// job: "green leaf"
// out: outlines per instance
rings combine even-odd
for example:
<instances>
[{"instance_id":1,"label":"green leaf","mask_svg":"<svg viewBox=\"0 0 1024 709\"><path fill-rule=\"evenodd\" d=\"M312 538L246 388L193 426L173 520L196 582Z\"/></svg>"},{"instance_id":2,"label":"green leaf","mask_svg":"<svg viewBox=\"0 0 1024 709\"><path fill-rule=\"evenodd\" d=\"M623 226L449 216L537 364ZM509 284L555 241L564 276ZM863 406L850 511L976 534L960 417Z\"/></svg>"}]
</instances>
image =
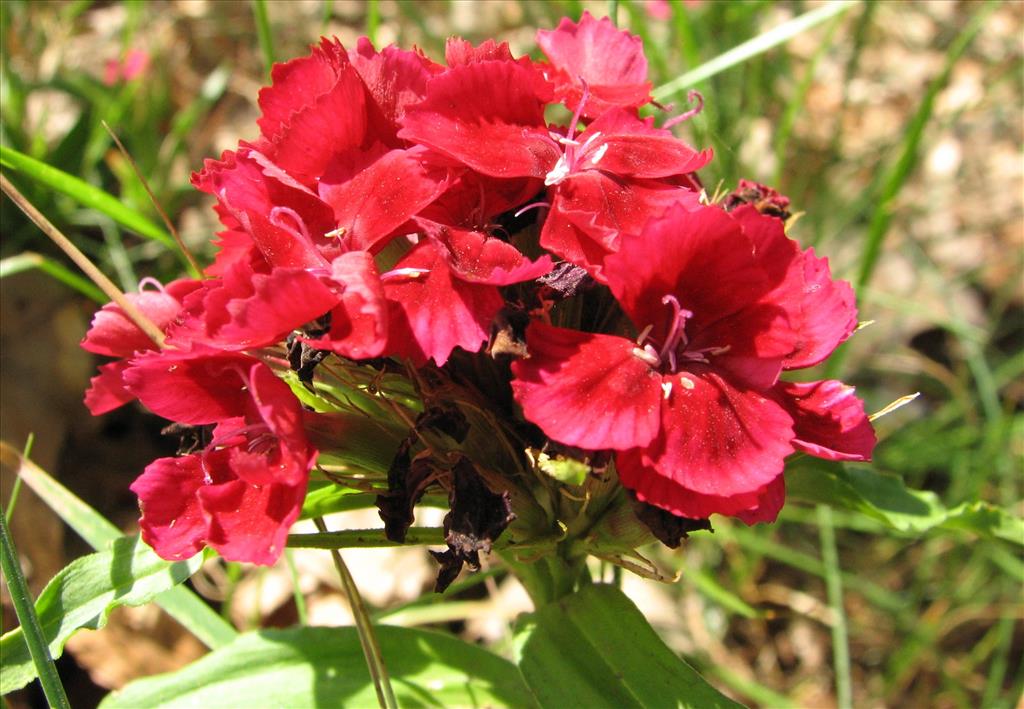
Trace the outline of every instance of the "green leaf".
<instances>
[{"instance_id":1,"label":"green leaf","mask_svg":"<svg viewBox=\"0 0 1024 709\"><path fill-rule=\"evenodd\" d=\"M140 605L151 600L158 594L181 583L197 570L202 560L201 554L183 562L169 562L160 558L137 537L121 537L114 542L111 549L76 559L58 573L44 588L35 605L43 635L54 658L59 657L68 638L80 628L100 628L104 626L112 608L123 605ZM21 627L0 636L0 654L3 658L3 671L0 675L0 693L5 694L23 687L37 676Z\"/></svg>"},{"instance_id":2,"label":"green leaf","mask_svg":"<svg viewBox=\"0 0 1024 709\"><path fill-rule=\"evenodd\" d=\"M103 550L113 541L121 537L121 532L110 522L40 468L6 443L0 441L0 460L11 469L68 525L96 550ZM211 649L230 643L237 635L236 630L217 614L191 590L182 586L177 586L157 596L155 602Z\"/></svg>"},{"instance_id":3,"label":"green leaf","mask_svg":"<svg viewBox=\"0 0 1024 709\"><path fill-rule=\"evenodd\" d=\"M558 600L523 618L516 635L516 642L519 666L530 688L544 707L692 707L700 709L741 706L721 694L663 643L634 604L618 589L605 585L593 585Z\"/></svg>"},{"instance_id":4,"label":"green leaf","mask_svg":"<svg viewBox=\"0 0 1024 709\"><path fill-rule=\"evenodd\" d=\"M134 682L103 700L104 709L147 707L228 707L251 706L297 707L376 707L377 698L364 662L355 627L301 627L282 630L263 630L243 635L229 646L218 650L177 672ZM498 706L531 707L537 706L514 665L482 648L436 632L389 626L376 626L378 637L400 706Z\"/></svg>"},{"instance_id":5,"label":"green leaf","mask_svg":"<svg viewBox=\"0 0 1024 709\"><path fill-rule=\"evenodd\" d=\"M936 528L966 530L983 536L999 538L1024 545L1024 520L995 505L979 501L964 503L952 508L945 507L935 493L908 489L898 477L877 472L867 468L853 467L806 458L789 467L786 473L787 494L791 498L857 511L879 521L897 531L918 534Z\"/></svg>"},{"instance_id":6,"label":"green leaf","mask_svg":"<svg viewBox=\"0 0 1024 709\"><path fill-rule=\"evenodd\" d=\"M177 247L172 237L148 218L127 207L115 197L76 177L4 145L0 145L0 164L25 175L39 183L69 196L84 206L101 212L120 224L144 237L157 241L176 251Z\"/></svg>"}]
</instances>

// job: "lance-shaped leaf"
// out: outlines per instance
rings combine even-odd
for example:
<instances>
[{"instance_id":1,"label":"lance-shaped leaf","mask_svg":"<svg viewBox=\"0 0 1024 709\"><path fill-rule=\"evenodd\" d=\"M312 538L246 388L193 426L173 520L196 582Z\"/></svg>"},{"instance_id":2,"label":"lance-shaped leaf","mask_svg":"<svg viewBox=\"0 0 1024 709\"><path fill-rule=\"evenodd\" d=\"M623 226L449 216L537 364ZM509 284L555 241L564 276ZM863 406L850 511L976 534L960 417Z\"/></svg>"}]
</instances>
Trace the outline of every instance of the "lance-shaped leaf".
<instances>
[{"instance_id":1,"label":"lance-shaped leaf","mask_svg":"<svg viewBox=\"0 0 1024 709\"><path fill-rule=\"evenodd\" d=\"M104 626L112 609L122 605L140 605L150 601L158 594L176 586L196 572L202 560L201 553L186 561L171 563L159 558L137 536L116 539L110 549L79 558L60 571L46 586L36 602L36 611L52 656L59 657L68 638L80 628L98 629ZM17 628L0 637L0 655L3 659L3 671L0 675L0 693L5 694L22 687L36 677L36 671L21 629Z\"/></svg>"},{"instance_id":2,"label":"lance-shaped leaf","mask_svg":"<svg viewBox=\"0 0 1024 709\"><path fill-rule=\"evenodd\" d=\"M860 512L900 532L919 534L934 528L966 530L983 536L1000 538L1024 546L1024 520L997 506L981 501L967 502L951 508L945 507L935 493L908 489L900 478L862 467L846 466L838 463L806 458L791 464L785 475L788 494L792 498Z\"/></svg>"},{"instance_id":3,"label":"lance-shaped leaf","mask_svg":"<svg viewBox=\"0 0 1024 709\"><path fill-rule=\"evenodd\" d=\"M298 707L374 707L377 701L354 627L301 627L284 630L263 630L243 635L236 641L177 672L134 682L102 702L103 709L184 706L208 708L249 706ZM528 707L538 706L513 664L479 647L436 632L388 626L376 627L382 655L394 680L393 686L399 706Z\"/></svg>"},{"instance_id":4,"label":"lance-shaped leaf","mask_svg":"<svg viewBox=\"0 0 1024 709\"><path fill-rule=\"evenodd\" d=\"M522 620L516 637L518 663L526 681L543 707L669 707L732 708L740 706L720 693L663 643L634 604L619 589L604 585L593 585L545 606Z\"/></svg>"}]
</instances>

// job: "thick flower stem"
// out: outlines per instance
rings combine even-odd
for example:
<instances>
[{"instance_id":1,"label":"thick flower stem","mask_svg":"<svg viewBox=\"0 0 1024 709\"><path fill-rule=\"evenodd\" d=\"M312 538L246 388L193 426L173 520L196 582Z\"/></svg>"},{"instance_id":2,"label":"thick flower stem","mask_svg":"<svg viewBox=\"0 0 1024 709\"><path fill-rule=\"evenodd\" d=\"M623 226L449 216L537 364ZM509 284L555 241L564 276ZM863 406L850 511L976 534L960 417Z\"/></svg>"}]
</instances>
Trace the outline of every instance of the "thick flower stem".
<instances>
[{"instance_id":1,"label":"thick flower stem","mask_svg":"<svg viewBox=\"0 0 1024 709\"><path fill-rule=\"evenodd\" d=\"M574 592L581 583L589 580L585 575L585 556L568 559L557 553L546 554L533 561L525 562L517 560L512 553L506 551L499 553L522 584L533 602L535 609L539 609Z\"/></svg>"}]
</instances>

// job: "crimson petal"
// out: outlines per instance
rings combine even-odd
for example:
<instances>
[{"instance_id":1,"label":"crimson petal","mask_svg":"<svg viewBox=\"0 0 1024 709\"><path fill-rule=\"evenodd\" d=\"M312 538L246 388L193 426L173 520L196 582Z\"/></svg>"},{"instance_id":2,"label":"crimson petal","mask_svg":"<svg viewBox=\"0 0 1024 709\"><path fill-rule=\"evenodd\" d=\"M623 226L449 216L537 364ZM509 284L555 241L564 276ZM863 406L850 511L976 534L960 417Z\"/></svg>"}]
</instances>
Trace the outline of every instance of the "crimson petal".
<instances>
[{"instance_id":1,"label":"crimson petal","mask_svg":"<svg viewBox=\"0 0 1024 709\"><path fill-rule=\"evenodd\" d=\"M587 449L624 449L648 444L658 433L660 400L662 395L661 380L649 365L634 355L634 343L621 337L586 333L553 327L534 321L526 332L530 357L512 362L513 392L527 419L540 426L549 437L563 443Z\"/></svg>"},{"instance_id":2,"label":"crimson petal","mask_svg":"<svg viewBox=\"0 0 1024 709\"><path fill-rule=\"evenodd\" d=\"M399 137L428 146L484 174L496 177L544 177L552 168L563 151L550 137L544 118L544 106L550 99L550 87L530 68L519 63L506 61L485 61L452 68L429 81L426 100L407 110Z\"/></svg>"},{"instance_id":3,"label":"crimson petal","mask_svg":"<svg viewBox=\"0 0 1024 709\"><path fill-rule=\"evenodd\" d=\"M870 461L876 441L874 430L864 410L863 402L855 396L854 388L833 379L802 383L781 382L775 387L776 399L793 416L796 435L793 443L796 448L814 456L830 460Z\"/></svg>"},{"instance_id":4,"label":"crimson petal","mask_svg":"<svg viewBox=\"0 0 1024 709\"><path fill-rule=\"evenodd\" d=\"M643 452L643 463L685 488L704 494L725 497L754 492L783 472L783 458L793 451L793 419L781 405L755 391L738 389L713 371L691 372L664 377L672 386L670 394L663 402L661 409L661 433Z\"/></svg>"},{"instance_id":5,"label":"crimson petal","mask_svg":"<svg viewBox=\"0 0 1024 709\"><path fill-rule=\"evenodd\" d=\"M426 241L415 247L396 265L396 269L418 269L426 272L417 276L385 282L384 290L389 303L389 338L386 352L409 358L419 365L432 358L439 366L446 362L452 350L458 346L470 352L476 352L487 339L492 320L505 303L496 286L465 282L455 277L432 242Z\"/></svg>"}]
</instances>

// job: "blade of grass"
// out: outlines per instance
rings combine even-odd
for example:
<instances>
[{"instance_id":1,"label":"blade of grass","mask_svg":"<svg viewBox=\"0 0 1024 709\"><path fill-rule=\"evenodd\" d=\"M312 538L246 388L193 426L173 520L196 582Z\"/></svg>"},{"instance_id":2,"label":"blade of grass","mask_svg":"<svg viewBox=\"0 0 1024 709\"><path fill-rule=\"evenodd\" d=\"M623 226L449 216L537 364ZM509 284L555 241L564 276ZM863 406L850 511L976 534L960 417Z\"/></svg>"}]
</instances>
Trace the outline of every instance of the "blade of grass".
<instances>
[{"instance_id":1,"label":"blade of grass","mask_svg":"<svg viewBox=\"0 0 1024 709\"><path fill-rule=\"evenodd\" d=\"M23 574L5 516L0 514L0 563L20 626L49 706L61 709L70 709L70 705L45 639Z\"/></svg>"},{"instance_id":2,"label":"blade of grass","mask_svg":"<svg viewBox=\"0 0 1024 709\"><path fill-rule=\"evenodd\" d=\"M917 161L918 149L926 126L933 112L936 97L946 84L955 64L984 25L985 21L1000 4L999 0L988 0L983 7L974 14L964 31L959 34L947 52L943 69L929 85L914 116L911 120L903 139L899 157L887 173L869 228L855 285L858 290L868 283L873 272L893 214L893 204Z\"/></svg>"},{"instance_id":3,"label":"blade of grass","mask_svg":"<svg viewBox=\"0 0 1024 709\"><path fill-rule=\"evenodd\" d=\"M862 250L859 269L854 285L859 292L870 280L880 254L893 214L894 203L917 161L918 149L926 127L932 115L936 98L948 81L954 66L981 29L987 19L1000 4L1000 0L988 0L982 8L974 13L964 30L956 38L946 53L944 65L940 72L930 83L915 114L909 123L903 138L899 156L882 178L880 194L869 202L875 206ZM830 358L825 371L826 378L836 378L847 355L848 345L843 344Z\"/></svg>"},{"instance_id":4,"label":"blade of grass","mask_svg":"<svg viewBox=\"0 0 1024 709\"><path fill-rule=\"evenodd\" d=\"M321 30L321 34L326 35L328 26L333 16L333 0L322 0Z\"/></svg>"},{"instance_id":5,"label":"blade of grass","mask_svg":"<svg viewBox=\"0 0 1024 709\"><path fill-rule=\"evenodd\" d=\"M9 525L13 515L14 509L21 490L22 481L19 475L13 483L9 501L3 514ZM25 458L29 458L34 442L34 433L29 433L21 455Z\"/></svg>"},{"instance_id":6,"label":"blade of grass","mask_svg":"<svg viewBox=\"0 0 1024 709\"><path fill-rule=\"evenodd\" d=\"M380 9L378 0L367 0L366 7L366 35L375 46L377 39L376 39L380 21Z\"/></svg>"},{"instance_id":7,"label":"blade of grass","mask_svg":"<svg viewBox=\"0 0 1024 709\"><path fill-rule=\"evenodd\" d=\"M89 298L100 305L107 303L109 300L104 293L89 281L75 273L58 262L46 256L33 252L26 251L0 260L0 279L25 271L36 269Z\"/></svg>"},{"instance_id":8,"label":"blade of grass","mask_svg":"<svg viewBox=\"0 0 1024 709\"><path fill-rule=\"evenodd\" d=\"M331 555L350 605L355 621L358 635L369 672L374 683L379 704L384 709L397 709L397 703L371 620L351 573L337 550L332 548ZM320 534L328 533L323 518L318 517L313 520Z\"/></svg>"},{"instance_id":9,"label":"blade of grass","mask_svg":"<svg viewBox=\"0 0 1024 709\"><path fill-rule=\"evenodd\" d=\"M848 629L843 600L842 581L831 508L826 505L818 505L816 509L818 518L819 536L822 552L828 601L833 613L834 622L831 627L831 631L837 702L839 709L852 709L852 692Z\"/></svg>"},{"instance_id":10,"label":"blade of grass","mask_svg":"<svg viewBox=\"0 0 1024 709\"><path fill-rule=\"evenodd\" d=\"M285 549L284 556L292 585L294 603L295 601L298 620L300 625L308 625L308 610L305 598L300 588L298 572L294 560L292 549Z\"/></svg>"},{"instance_id":11,"label":"blade of grass","mask_svg":"<svg viewBox=\"0 0 1024 709\"><path fill-rule=\"evenodd\" d=\"M800 110L805 104L806 97L815 76L820 59L831 49L835 33L842 21L843 17L836 17L828 27L825 36L818 46L808 65L804 74L787 104L785 110L777 128L775 138L776 172L774 180L775 185L781 185L785 172L785 161L786 151L793 127Z\"/></svg>"},{"instance_id":12,"label":"blade of grass","mask_svg":"<svg viewBox=\"0 0 1024 709\"><path fill-rule=\"evenodd\" d=\"M253 10L257 32L259 45L264 59L266 74L269 78L273 66L276 60L274 51L272 30L270 26L266 3L265 0L252 0Z\"/></svg>"},{"instance_id":13,"label":"blade of grass","mask_svg":"<svg viewBox=\"0 0 1024 709\"><path fill-rule=\"evenodd\" d=\"M52 240L73 260L100 289L122 308L124 312L158 347L162 347L164 340L163 332L150 321L86 256L22 195L4 175L0 174L0 189Z\"/></svg>"},{"instance_id":14,"label":"blade of grass","mask_svg":"<svg viewBox=\"0 0 1024 709\"><path fill-rule=\"evenodd\" d=\"M680 91L691 88L697 84L725 70L742 63L841 13L846 11L855 4L857 0L839 0L805 13L739 45L668 82L656 88L652 93L655 100L664 102Z\"/></svg>"},{"instance_id":15,"label":"blade of grass","mask_svg":"<svg viewBox=\"0 0 1024 709\"><path fill-rule=\"evenodd\" d=\"M187 261L192 277L197 279L201 277L201 269L194 257L183 241L178 231L157 199L144 176L139 169L137 164L118 137L106 122L101 120L101 124L105 128L123 156L128 162L137 178L146 192L152 204L157 211L171 235L176 245Z\"/></svg>"},{"instance_id":16,"label":"blade of grass","mask_svg":"<svg viewBox=\"0 0 1024 709\"><path fill-rule=\"evenodd\" d=\"M0 441L0 462L16 472L21 479L82 538L96 551L106 549L112 541L122 536L121 531L44 471L26 458L6 442ZM234 628L224 621L201 599L189 589L182 585L161 594L155 599L156 603L212 650L232 642L238 635Z\"/></svg>"},{"instance_id":17,"label":"blade of grass","mask_svg":"<svg viewBox=\"0 0 1024 709\"><path fill-rule=\"evenodd\" d=\"M120 224L144 237L157 241L172 249L175 247L174 240L158 226L147 218L123 205L118 199L80 179L6 146L0 145L0 164L18 172L41 184L67 195L84 206L101 212Z\"/></svg>"}]
</instances>

